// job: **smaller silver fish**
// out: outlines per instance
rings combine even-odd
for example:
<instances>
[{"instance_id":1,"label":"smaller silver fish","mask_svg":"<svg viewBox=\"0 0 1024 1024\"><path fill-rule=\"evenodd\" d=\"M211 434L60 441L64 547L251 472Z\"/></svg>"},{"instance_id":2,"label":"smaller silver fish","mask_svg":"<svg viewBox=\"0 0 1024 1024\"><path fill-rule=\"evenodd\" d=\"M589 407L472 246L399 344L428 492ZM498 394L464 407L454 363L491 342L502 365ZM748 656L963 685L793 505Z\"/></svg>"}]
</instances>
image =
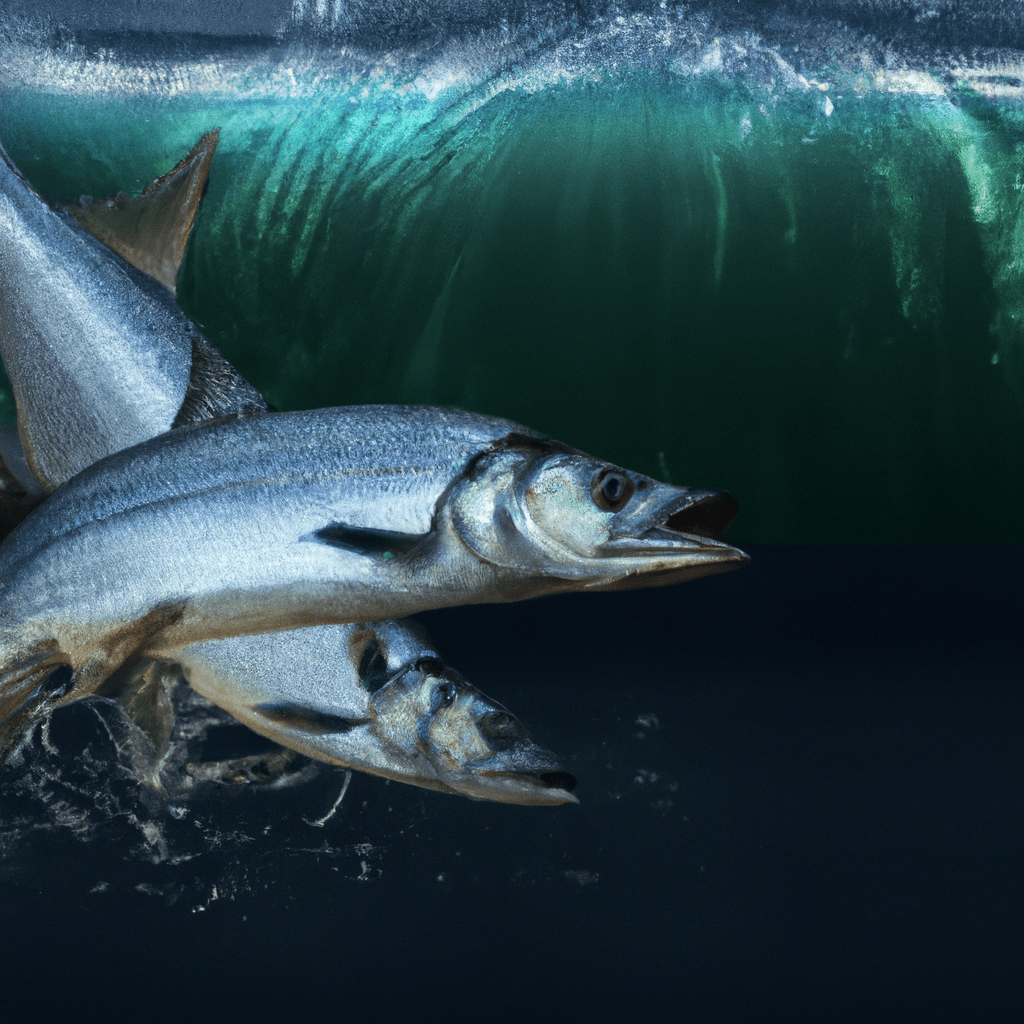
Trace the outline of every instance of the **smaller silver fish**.
<instances>
[{"instance_id":1,"label":"smaller silver fish","mask_svg":"<svg viewBox=\"0 0 1024 1024\"><path fill-rule=\"evenodd\" d=\"M423 787L489 801L548 806L574 802L575 779L552 754L534 743L514 715L479 692L448 666L411 623L388 622L336 627L315 627L275 634L210 641L180 648L174 657L192 688L262 735L310 757Z\"/></svg>"}]
</instances>

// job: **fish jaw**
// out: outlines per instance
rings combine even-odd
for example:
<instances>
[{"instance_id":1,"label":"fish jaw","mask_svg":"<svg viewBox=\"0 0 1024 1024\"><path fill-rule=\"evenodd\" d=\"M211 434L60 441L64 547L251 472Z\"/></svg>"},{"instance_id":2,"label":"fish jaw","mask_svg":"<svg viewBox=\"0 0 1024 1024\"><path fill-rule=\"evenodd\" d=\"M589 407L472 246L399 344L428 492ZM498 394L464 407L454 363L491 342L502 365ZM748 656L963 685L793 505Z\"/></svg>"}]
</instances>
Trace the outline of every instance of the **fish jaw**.
<instances>
[{"instance_id":1,"label":"fish jaw","mask_svg":"<svg viewBox=\"0 0 1024 1024\"><path fill-rule=\"evenodd\" d=\"M738 568L750 559L744 552L720 539L739 507L727 492L672 486L608 464L554 442L512 439L510 444L496 445L454 482L441 500L435 526L439 535L449 529L475 558L493 567L503 589L513 598L560 590L625 589L665 585Z\"/></svg>"},{"instance_id":2,"label":"fish jaw","mask_svg":"<svg viewBox=\"0 0 1024 1024\"><path fill-rule=\"evenodd\" d=\"M728 492L691 488L681 488L652 482L644 487L646 499L638 509L617 519L608 540L598 548L599 557L609 560L606 564L621 569L621 576L614 573L592 585L592 589L633 589L637 587L668 585L734 570L749 562L750 558L744 551L721 540L721 536L738 511L738 504Z\"/></svg>"},{"instance_id":3,"label":"fish jaw","mask_svg":"<svg viewBox=\"0 0 1024 1024\"><path fill-rule=\"evenodd\" d=\"M438 777L453 791L473 799L533 806L554 806L579 802L573 794L577 780L553 753L533 742L518 719L505 709L480 693L461 694L431 721L427 740Z\"/></svg>"},{"instance_id":4,"label":"fish jaw","mask_svg":"<svg viewBox=\"0 0 1024 1024\"><path fill-rule=\"evenodd\" d=\"M578 781L549 752L534 744L531 751L521 750L519 759L496 758L469 766L471 771L461 773L458 778L445 778L446 783L454 792L472 799L528 806L556 806L580 802L573 792Z\"/></svg>"}]
</instances>

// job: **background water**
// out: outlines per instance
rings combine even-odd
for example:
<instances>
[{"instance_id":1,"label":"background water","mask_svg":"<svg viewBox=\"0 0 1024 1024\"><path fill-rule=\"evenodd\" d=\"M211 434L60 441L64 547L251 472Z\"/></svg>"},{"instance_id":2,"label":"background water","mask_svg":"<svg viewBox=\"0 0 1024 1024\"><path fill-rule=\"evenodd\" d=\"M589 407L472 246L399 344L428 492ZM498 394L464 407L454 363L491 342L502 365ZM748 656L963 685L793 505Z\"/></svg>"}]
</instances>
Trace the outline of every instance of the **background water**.
<instances>
[{"instance_id":1,"label":"background water","mask_svg":"<svg viewBox=\"0 0 1024 1024\"><path fill-rule=\"evenodd\" d=\"M38 32L12 20L0 110L4 143L37 188L57 202L139 188L177 161L206 130L222 128L209 194L183 271L179 299L189 314L279 409L384 400L455 405L509 417L623 464L675 482L727 487L741 500L736 541L1021 541L1024 423L1021 67L1017 50L903 51L870 34L782 25L771 36L714 20L715 5L664 5L581 20L439 25L429 37L413 31L372 38L315 4L273 40Z\"/></svg>"},{"instance_id":2,"label":"background water","mask_svg":"<svg viewBox=\"0 0 1024 1024\"><path fill-rule=\"evenodd\" d=\"M1014 1020L1021 996L1021 719L1018 582L1024 563L1020 548L763 547L746 570L671 591L567 598L430 616L440 646L471 679L509 702L536 737L567 756L580 781L578 807L535 809L473 803L355 775L337 812L321 827L344 783L339 769L278 791L233 787L161 803L139 792L88 704L53 718L54 756L37 745L21 776L0 792L0 908L9 1003L42 1018L84 1003L145 1007L152 1020L278 1017L329 1020L351 1014L413 1017L442 1007L456 1017L486 1012L490 1019L663 1019L683 1010L699 1020Z\"/></svg>"},{"instance_id":3,"label":"background water","mask_svg":"<svg viewBox=\"0 0 1024 1024\"><path fill-rule=\"evenodd\" d=\"M1016 12L990 3L345 4L253 4L241 24L232 3L55 5L0 1L0 138L33 184L57 202L139 188L174 164L211 126L222 128L210 188L179 284L182 307L279 408L371 401L437 402L511 417L597 454L675 482L728 487L742 504L730 538L757 545L744 571L677 589L435 613L428 623L451 663L521 715L535 737L573 760L581 806L538 811L470 803L356 776L333 817L343 773L311 767L289 789L210 788L186 800L140 792L119 755L117 723L100 704L68 709L0 790L0 912L9 974L38 1013L84 998L166 1016L422 1014L450 1007L498 1017L692 1014L706 1020L790 1017L1009 1019L1021 996L1021 547L1022 454L1022 65ZM989 542L984 546L888 546L894 542ZM870 547L760 546L855 541Z\"/></svg>"}]
</instances>

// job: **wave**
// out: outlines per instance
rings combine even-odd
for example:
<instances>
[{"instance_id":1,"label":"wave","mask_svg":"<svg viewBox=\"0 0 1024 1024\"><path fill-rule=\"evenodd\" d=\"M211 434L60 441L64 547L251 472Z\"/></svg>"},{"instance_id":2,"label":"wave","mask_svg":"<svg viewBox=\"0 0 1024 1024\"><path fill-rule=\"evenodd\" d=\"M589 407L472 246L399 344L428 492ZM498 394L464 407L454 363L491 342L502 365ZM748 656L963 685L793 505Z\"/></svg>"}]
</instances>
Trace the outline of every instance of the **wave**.
<instances>
[{"instance_id":1,"label":"wave","mask_svg":"<svg viewBox=\"0 0 1024 1024\"><path fill-rule=\"evenodd\" d=\"M783 4L761 17L726 15L728 5L523 6L495 22L484 5L416 7L445 17L371 20L386 4L289 6L269 36L221 36L43 28L38 21L9 22L0 100L4 144L38 188L59 201L141 187L173 164L207 129L222 128L210 189L179 286L180 303L220 349L280 408L381 401L440 403L505 416L652 475L730 488L741 501L737 541L1024 540L1016 509L1024 491L1015 453L1024 439L1024 217L1018 153L1024 140L1022 56L973 24L972 34L941 5L913 31L874 34L882 22L794 19Z\"/></svg>"}]
</instances>

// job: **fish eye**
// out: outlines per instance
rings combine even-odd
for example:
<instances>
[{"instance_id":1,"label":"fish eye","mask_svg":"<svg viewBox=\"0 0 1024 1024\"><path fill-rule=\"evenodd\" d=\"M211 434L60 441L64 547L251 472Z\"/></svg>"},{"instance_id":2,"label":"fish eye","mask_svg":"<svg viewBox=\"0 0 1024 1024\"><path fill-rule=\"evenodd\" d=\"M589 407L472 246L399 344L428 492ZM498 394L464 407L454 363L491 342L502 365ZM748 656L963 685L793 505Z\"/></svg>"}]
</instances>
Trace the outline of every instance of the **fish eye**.
<instances>
[{"instance_id":1,"label":"fish eye","mask_svg":"<svg viewBox=\"0 0 1024 1024\"><path fill-rule=\"evenodd\" d=\"M454 683L450 681L442 681L435 686L431 695L430 708L430 713L433 714L453 703L456 697L457 689Z\"/></svg>"},{"instance_id":2,"label":"fish eye","mask_svg":"<svg viewBox=\"0 0 1024 1024\"><path fill-rule=\"evenodd\" d=\"M592 487L592 496L595 503L602 511L615 512L620 510L628 503L634 492L635 488L631 479L625 475L614 470L604 470L595 477Z\"/></svg>"}]
</instances>

